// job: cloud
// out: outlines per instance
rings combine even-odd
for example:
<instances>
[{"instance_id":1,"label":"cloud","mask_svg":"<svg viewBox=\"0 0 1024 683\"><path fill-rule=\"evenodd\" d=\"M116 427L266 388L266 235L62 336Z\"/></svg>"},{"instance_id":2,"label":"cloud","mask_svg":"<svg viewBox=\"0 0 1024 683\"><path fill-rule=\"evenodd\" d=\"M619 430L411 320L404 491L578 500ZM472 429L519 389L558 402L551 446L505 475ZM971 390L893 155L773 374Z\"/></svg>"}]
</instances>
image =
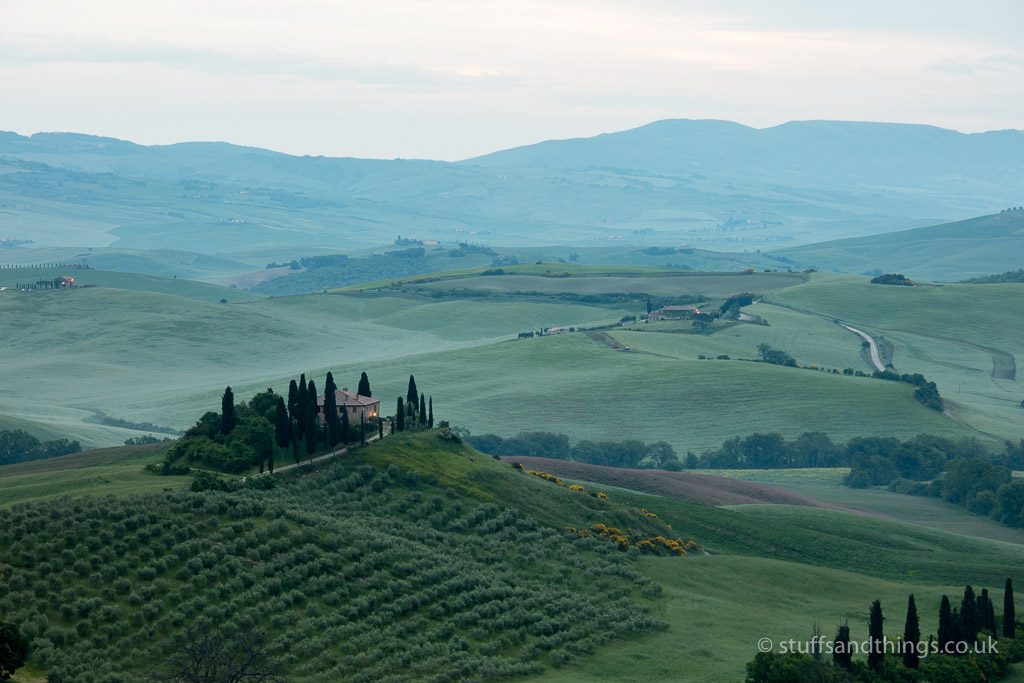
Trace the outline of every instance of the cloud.
<instances>
[{"instance_id":1,"label":"cloud","mask_svg":"<svg viewBox=\"0 0 1024 683\"><path fill-rule=\"evenodd\" d=\"M979 59L972 59L962 56L941 60L927 65L926 70L946 73L954 75L974 75L981 72L1013 70L1024 68L1024 54L999 53L1001 54L991 54Z\"/></svg>"},{"instance_id":2,"label":"cloud","mask_svg":"<svg viewBox=\"0 0 1024 683\"><path fill-rule=\"evenodd\" d=\"M286 77L306 81L346 82L364 85L419 89L450 89L512 87L520 82L519 77L507 71L469 68L450 68L378 62L351 63L272 50L247 53L235 53L211 49L162 44L98 43L65 43L60 46L36 47L0 36L0 65L66 64L147 65L218 75Z\"/></svg>"}]
</instances>

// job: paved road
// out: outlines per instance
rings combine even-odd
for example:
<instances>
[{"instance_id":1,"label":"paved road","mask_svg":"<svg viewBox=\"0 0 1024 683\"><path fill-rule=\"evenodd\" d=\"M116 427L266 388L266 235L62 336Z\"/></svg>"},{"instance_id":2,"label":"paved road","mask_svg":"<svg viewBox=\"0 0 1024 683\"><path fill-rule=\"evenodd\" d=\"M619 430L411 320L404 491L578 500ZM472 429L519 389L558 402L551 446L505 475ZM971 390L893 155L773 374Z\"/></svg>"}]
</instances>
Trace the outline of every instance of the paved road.
<instances>
[{"instance_id":1,"label":"paved road","mask_svg":"<svg viewBox=\"0 0 1024 683\"><path fill-rule=\"evenodd\" d=\"M870 355L873 365L881 372L885 372L885 367L882 362L877 343L872 336L863 331L845 324L840 324L846 329L862 337L869 345Z\"/></svg>"}]
</instances>

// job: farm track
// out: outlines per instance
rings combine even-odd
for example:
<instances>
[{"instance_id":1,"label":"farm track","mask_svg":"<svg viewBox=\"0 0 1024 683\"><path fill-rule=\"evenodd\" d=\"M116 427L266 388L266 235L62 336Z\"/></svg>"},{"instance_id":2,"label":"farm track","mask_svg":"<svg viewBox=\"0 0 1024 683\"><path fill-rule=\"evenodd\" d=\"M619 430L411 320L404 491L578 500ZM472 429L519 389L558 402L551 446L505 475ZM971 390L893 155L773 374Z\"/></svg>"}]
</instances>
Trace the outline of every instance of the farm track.
<instances>
[{"instance_id":1,"label":"farm track","mask_svg":"<svg viewBox=\"0 0 1024 683\"><path fill-rule=\"evenodd\" d=\"M873 337L867 333L861 330L845 324L839 323L842 327L859 336L866 341L869 345L870 358L872 363L879 372L884 372L885 367L882 362L879 350L878 345Z\"/></svg>"}]
</instances>

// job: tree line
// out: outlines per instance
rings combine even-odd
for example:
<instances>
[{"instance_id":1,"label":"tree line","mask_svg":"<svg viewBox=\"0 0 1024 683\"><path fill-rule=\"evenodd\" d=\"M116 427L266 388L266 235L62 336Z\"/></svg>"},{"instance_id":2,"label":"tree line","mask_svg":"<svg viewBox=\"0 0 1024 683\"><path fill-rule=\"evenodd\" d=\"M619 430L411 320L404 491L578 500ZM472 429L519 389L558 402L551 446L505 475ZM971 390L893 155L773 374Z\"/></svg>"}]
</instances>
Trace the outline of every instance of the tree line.
<instances>
[{"instance_id":1,"label":"tree line","mask_svg":"<svg viewBox=\"0 0 1024 683\"><path fill-rule=\"evenodd\" d=\"M0 466L22 462L57 457L82 451L79 441L63 438L54 440L42 441L23 430L0 430Z\"/></svg>"},{"instance_id":2,"label":"tree line","mask_svg":"<svg viewBox=\"0 0 1024 683\"><path fill-rule=\"evenodd\" d=\"M854 641L848 622L838 626L834 640L825 641L816 625L809 643L788 647L782 652L759 653L747 666L746 683L787 683L794 681L848 682L869 683L885 681L990 681L1002 679L1011 672L1010 664L1024 659L1024 644L1016 641L1017 626L1012 580L1005 581L1001 614L997 617L994 600L986 588L977 594L971 585L966 586L959 604L954 607L948 595L941 596L938 612L938 633L923 641L915 597L912 593L908 598L902 634L892 638L885 635L885 620L880 600L874 600L869 611L867 640ZM853 654L867 654L866 661L854 660Z\"/></svg>"},{"instance_id":3,"label":"tree line","mask_svg":"<svg viewBox=\"0 0 1024 683\"><path fill-rule=\"evenodd\" d=\"M640 440L606 441L582 440L573 445L566 434L536 431L532 432L521 432L512 437L504 438L494 434L470 435L467 440L476 449L488 454L500 456L529 456L559 459L613 467L648 469L679 470L682 466L673 447L666 442L646 443Z\"/></svg>"}]
</instances>

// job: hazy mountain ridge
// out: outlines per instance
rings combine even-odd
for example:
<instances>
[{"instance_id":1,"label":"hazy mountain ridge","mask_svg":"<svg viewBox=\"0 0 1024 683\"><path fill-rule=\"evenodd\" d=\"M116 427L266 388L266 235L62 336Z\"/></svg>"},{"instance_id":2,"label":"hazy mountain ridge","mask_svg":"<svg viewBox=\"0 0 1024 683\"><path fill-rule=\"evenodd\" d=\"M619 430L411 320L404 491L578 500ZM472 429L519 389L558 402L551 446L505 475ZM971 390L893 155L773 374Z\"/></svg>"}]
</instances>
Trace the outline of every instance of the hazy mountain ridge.
<instances>
[{"instance_id":1,"label":"hazy mountain ridge","mask_svg":"<svg viewBox=\"0 0 1024 683\"><path fill-rule=\"evenodd\" d=\"M805 243L884 232L896 228L988 213L1017 203L1024 180L1024 131L967 134L919 125L808 121L759 130L724 121L667 120L626 131L579 139L548 141L454 163L423 160L384 160L299 156L223 143L195 142L155 146L72 133L0 134L0 232L46 246L103 246L174 249L227 255L251 248L320 247L348 249L389 243L399 234L431 239L502 244L607 244L614 239L641 246L665 244L728 250Z\"/></svg>"}]
</instances>

